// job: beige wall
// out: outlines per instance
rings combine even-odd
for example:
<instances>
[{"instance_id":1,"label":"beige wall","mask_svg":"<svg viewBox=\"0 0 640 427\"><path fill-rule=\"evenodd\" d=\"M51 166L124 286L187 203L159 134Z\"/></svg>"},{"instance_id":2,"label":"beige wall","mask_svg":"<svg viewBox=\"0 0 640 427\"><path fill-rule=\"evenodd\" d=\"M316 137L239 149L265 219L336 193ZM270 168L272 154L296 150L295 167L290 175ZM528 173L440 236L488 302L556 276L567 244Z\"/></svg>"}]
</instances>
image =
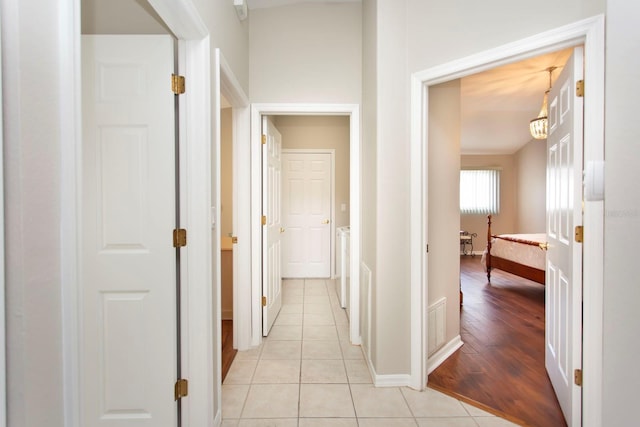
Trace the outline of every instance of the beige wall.
<instances>
[{"instance_id":1,"label":"beige wall","mask_svg":"<svg viewBox=\"0 0 640 427\"><path fill-rule=\"evenodd\" d=\"M514 155L516 174L516 214L515 233L546 233L546 141L532 140Z\"/></svg>"},{"instance_id":2,"label":"beige wall","mask_svg":"<svg viewBox=\"0 0 640 427\"><path fill-rule=\"evenodd\" d=\"M638 286L637 243L640 239L640 192L637 187L637 164L640 157L640 122L636 118L640 90L635 83L640 69L640 58L637 54L640 40L640 29L637 18L640 11L637 3L623 0L609 0L607 4L605 136L605 167L604 268L603 287L604 315L603 388L603 425L618 426L631 424L637 415L635 394L640 380L640 370L631 368L637 365L637 356L640 352L640 323L637 303L640 299L640 286Z\"/></svg>"},{"instance_id":3,"label":"beige wall","mask_svg":"<svg viewBox=\"0 0 640 427\"><path fill-rule=\"evenodd\" d=\"M495 167L501 169L500 182L500 213L493 216L492 232L495 234L510 233L514 233L516 229L517 217L517 171L515 165L515 159L513 155L463 155L461 158L461 168L473 168L486 167L491 168ZM477 237L474 240L474 251L482 251L486 247L487 219L487 215L460 215L460 229L472 233L477 233Z\"/></svg>"},{"instance_id":4,"label":"beige wall","mask_svg":"<svg viewBox=\"0 0 640 427\"><path fill-rule=\"evenodd\" d=\"M461 155L461 168L497 167L501 169L500 202L501 209L499 215L493 215L492 234L511 233L545 233L546 195L546 145L544 141L533 140L514 154L510 155ZM486 215L460 215L460 229L478 234L474 241L474 252L480 252L486 248L487 219Z\"/></svg>"},{"instance_id":5,"label":"beige wall","mask_svg":"<svg viewBox=\"0 0 640 427\"><path fill-rule=\"evenodd\" d=\"M429 127L428 172L428 239L429 246L428 265L428 291L429 305L443 297L447 299L445 343L449 342L460 334L459 296L459 274L460 270L459 245L459 228L460 224L459 203L460 139L460 80L448 82L429 88L429 122L438 124Z\"/></svg>"},{"instance_id":6,"label":"beige wall","mask_svg":"<svg viewBox=\"0 0 640 427\"><path fill-rule=\"evenodd\" d=\"M221 216L220 233L222 237L229 237L233 231L232 225L233 215L232 191L233 189L233 173L232 129L232 108L225 108L221 110L221 137L220 158L221 169L220 173L221 185Z\"/></svg>"},{"instance_id":7,"label":"beige wall","mask_svg":"<svg viewBox=\"0 0 640 427\"><path fill-rule=\"evenodd\" d=\"M274 116L274 123L282 136L282 149L303 149L322 148L335 150L335 198L333 202L335 209L335 226L339 227L349 225L349 194L349 183L350 159L349 155L350 143L350 120L348 116ZM341 204L346 204L346 212L341 211Z\"/></svg>"},{"instance_id":8,"label":"beige wall","mask_svg":"<svg viewBox=\"0 0 640 427\"><path fill-rule=\"evenodd\" d=\"M319 2L271 8L255 9L250 11L250 85L252 102L274 102L318 103L327 102L360 103L361 89L361 9L359 3L345 3L337 4Z\"/></svg>"},{"instance_id":9,"label":"beige wall","mask_svg":"<svg viewBox=\"0 0 640 427\"><path fill-rule=\"evenodd\" d=\"M81 29L83 34L166 34L170 32L162 20L147 2L128 0L111 0L107 1L95 0L81 0Z\"/></svg>"}]
</instances>

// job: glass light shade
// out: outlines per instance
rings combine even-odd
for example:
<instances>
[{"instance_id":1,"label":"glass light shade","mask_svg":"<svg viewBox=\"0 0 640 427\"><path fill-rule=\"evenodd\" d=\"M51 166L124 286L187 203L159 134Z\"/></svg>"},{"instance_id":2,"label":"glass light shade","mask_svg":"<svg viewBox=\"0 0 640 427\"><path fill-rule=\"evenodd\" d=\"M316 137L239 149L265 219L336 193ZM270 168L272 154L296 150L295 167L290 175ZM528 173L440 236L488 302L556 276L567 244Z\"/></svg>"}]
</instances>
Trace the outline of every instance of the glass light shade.
<instances>
[{"instance_id":1,"label":"glass light shade","mask_svg":"<svg viewBox=\"0 0 640 427\"><path fill-rule=\"evenodd\" d=\"M530 121L530 133L534 139L547 139L548 120L547 105L548 95L549 91L546 91L544 97L542 107L538 116L538 117Z\"/></svg>"}]
</instances>

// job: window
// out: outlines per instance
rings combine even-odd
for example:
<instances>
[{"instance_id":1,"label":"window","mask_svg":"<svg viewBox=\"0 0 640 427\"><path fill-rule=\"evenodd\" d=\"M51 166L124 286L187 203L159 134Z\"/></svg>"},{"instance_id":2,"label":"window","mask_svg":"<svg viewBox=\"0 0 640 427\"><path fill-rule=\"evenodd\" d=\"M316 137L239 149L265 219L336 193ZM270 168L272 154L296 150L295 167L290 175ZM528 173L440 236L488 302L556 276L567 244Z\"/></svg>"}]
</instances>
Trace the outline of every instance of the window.
<instances>
[{"instance_id":1,"label":"window","mask_svg":"<svg viewBox=\"0 0 640 427\"><path fill-rule=\"evenodd\" d=\"M492 169L487 169L483 170L460 170L460 210L461 214L498 214L500 207L500 170Z\"/></svg>"}]
</instances>

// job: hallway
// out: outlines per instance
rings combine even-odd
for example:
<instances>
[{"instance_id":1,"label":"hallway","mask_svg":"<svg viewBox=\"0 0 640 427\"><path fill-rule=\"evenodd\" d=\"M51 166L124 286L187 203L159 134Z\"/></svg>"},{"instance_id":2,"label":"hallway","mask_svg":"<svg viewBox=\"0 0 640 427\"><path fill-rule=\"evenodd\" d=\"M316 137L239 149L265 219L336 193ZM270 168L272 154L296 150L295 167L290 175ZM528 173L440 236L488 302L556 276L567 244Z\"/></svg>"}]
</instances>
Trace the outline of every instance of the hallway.
<instances>
[{"instance_id":1,"label":"hallway","mask_svg":"<svg viewBox=\"0 0 640 427\"><path fill-rule=\"evenodd\" d=\"M499 427L516 425L431 389L419 392L403 387L374 388L361 348L348 343L348 320L344 310L339 305L333 280L307 279L303 280L285 280L283 284L283 306L270 334L259 348L237 353L222 387L222 402L223 426L324 427L387 426L458 427Z\"/></svg>"}]
</instances>

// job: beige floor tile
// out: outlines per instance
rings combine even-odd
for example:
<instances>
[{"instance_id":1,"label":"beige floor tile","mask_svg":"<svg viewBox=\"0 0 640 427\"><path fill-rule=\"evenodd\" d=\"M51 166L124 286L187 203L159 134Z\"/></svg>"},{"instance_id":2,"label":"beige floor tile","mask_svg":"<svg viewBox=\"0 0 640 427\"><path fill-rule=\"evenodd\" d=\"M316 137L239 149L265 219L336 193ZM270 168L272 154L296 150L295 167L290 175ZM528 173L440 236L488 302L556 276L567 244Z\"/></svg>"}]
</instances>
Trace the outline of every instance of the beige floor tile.
<instances>
[{"instance_id":1,"label":"beige floor tile","mask_svg":"<svg viewBox=\"0 0 640 427\"><path fill-rule=\"evenodd\" d=\"M303 313L284 313L280 312L273 325L302 325L303 317Z\"/></svg>"},{"instance_id":2,"label":"beige floor tile","mask_svg":"<svg viewBox=\"0 0 640 427\"><path fill-rule=\"evenodd\" d=\"M469 417L446 417L444 418L417 418L418 426L421 427L478 427L473 418Z\"/></svg>"},{"instance_id":3,"label":"beige floor tile","mask_svg":"<svg viewBox=\"0 0 640 427\"><path fill-rule=\"evenodd\" d=\"M335 325L333 313L329 311L330 312L318 314L312 313L304 313L304 325Z\"/></svg>"},{"instance_id":4,"label":"beige floor tile","mask_svg":"<svg viewBox=\"0 0 640 427\"><path fill-rule=\"evenodd\" d=\"M275 341L284 340L302 340L302 325L273 325L269 333L268 340L277 340Z\"/></svg>"},{"instance_id":5,"label":"beige floor tile","mask_svg":"<svg viewBox=\"0 0 640 427\"><path fill-rule=\"evenodd\" d=\"M269 418L295 418L298 416L299 388L299 384L272 384L268 385L253 385L250 387L246 402L241 417L242 418L264 419Z\"/></svg>"},{"instance_id":6,"label":"beige floor tile","mask_svg":"<svg viewBox=\"0 0 640 427\"><path fill-rule=\"evenodd\" d=\"M304 304L300 303L301 304L283 304L281 309L280 314L286 313L287 314L299 314L303 313L303 310Z\"/></svg>"},{"instance_id":7,"label":"beige floor tile","mask_svg":"<svg viewBox=\"0 0 640 427\"><path fill-rule=\"evenodd\" d=\"M228 372L223 384L250 384L258 361L256 360L234 360Z\"/></svg>"},{"instance_id":8,"label":"beige floor tile","mask_svg":"<svg viewBox=\"0 0 640 427\"><path fill-rule=\"evenodd\" d=\"M283 290L293 290L298 288L303 289L304 287L304 279L284 279L282 283L282 286Z\"/></svg>"},{"instance_id":9,"label":"beige floor tile","mask_svg":"<svg viewBox=\"0 0 640 427\"><path fill-rule=\"evenodd\" d=\"M349 341L350 341L350 329L348 324L337 324L336 327L337 332L340 340Z\"/></svg>"},{"instance_id":10,"label":"beige floor tile","mask_svg":"<svg viewBox=\"0 0 640 427\"><path fill-rule=\"evenodd\" d=\"M221 425L221 427L237 427L239 424L240 419L223 419Z\"/></svg>"},{"instance_id":11,"label":"beige floor tile","mask_svg":"<svg viewBox=\"0 0 640 427\"><path fill-rule=\"evenodd\" d=\"M264 344L262 353L261 354L261 359L301 359L301 353L302 341L287 341L267 340Z\"/></svg>"},{"instance_id":12,"label":"beige floor tile","mask_svg":"<svg viewBox=\"0 0 640 427\"><path fill-rule=\"evenodd\" d=\"M304 304L326 304L330 309L330 301L328 295L328 294L324 295L308 295L310 296L305 295L304 298Z\"/></svg>"},{"instance_id":13,"label":"beige floor tile","mask_svg":"<svg viewBox=\"0 0 640 427\"><path fill-rule=\"evenodd\" d=\"M310 340L302 341L302 359L341 359L343 358L339 342L336 340L323 341L319 340L315 341Z\"/></svg>"},{"instance_id":14,"label":"beige floor tile","mask_svg":"<svg viewBox=\"0 0 640 427\"><path fill-rule=\"evenodd\" d=\"M331 314L332 312L331 306L329 304L323 303L316 304L314 303L305 303L304 306L304 314Z\"/></svg>"},{"instance_id":15,"label":"beige floor tile","mask_svg":"<svg viewBox=\"0 0 640 427\"><path fill-rule=\"evenodd\" d=\"M358 421L354 418L300 418L298 426L301 427L358 427Z\"/></svg>"},{"instance_id":16,"label":"beige floor tile","mask_svg":"<svg viewBox=\"0 0 640 427\"><path fill-rule=\"evenodd\" d=\"M335 323L338 325L348 325L349 321L349 320L344 310L344 309L339 308L341 309L335 310L334 311L334 315Z\"/></svg>"},{"instance_id":17,"label":"beige floor tile","mask_svg":"<svg viewBox=\"0 0 640 427\"><path fill-rule=\"evenodd\" d=\"M287 419L245 419L239 421L238 427L296 427L298 422L297 418L289 418Z\"/></svg>"},{"instance_id":18,"label":"beige floor tile","mask_svg":"<svg viewBox=\"0 0 640 427\"><path fill-rule=\"evenodd\" d=\"M404 387L402 392L415 417L453 417L468 416L467 412L458 400L433 390L427 389L421 392Z\"/></svg>"},{"instance_id":19,"label":"beige floor tile","mask_svg":"<svg viewBox=\"0 0 640 427\"><path fill-rule=\"evenodd\" d=\"M254 384L299 384L300 380L300 360L269 360L261 359L258 363L252 382Z\"/></svg>"},{"instance_id":20,"label":"beige floor tile","mask_svg":"<svg viewBox=\"0 0 640 427\"><path fill-rule=\"evenodd\" d=\"M362 358L357 360L344 360L344 362L347 374L348 380L350 384L358 384L356 383L367 384L372 383L372 379L366 362Z\"/></svg>"},{"instance_id":21,"label":"beige floor tile","mask_svg":"<svg viewBox=\"0 0 640 427\"><path fill-rule=\"evenodd\" d=\"M326 286L326 283L327 279L317 278L319 279L310 278L312 279L304 279L305 287L313 287Z\"/></svg>"},{"instance_id":22,"label":"beige floor tile","mask_svg":"<svg viewBox=\"0 0 640 427\"><path fill-rule=\"evenodd\" d=\"M260 356L262 349L263 345L262 344L258 346L249 350L238 351L235 356L234 361L237 360L258 360Z\"/></svg>"},{"instance_id":23,"label":"beige floor tile","mask_svg":"<svg viewBox=\"0 0 640 427\"><path fill-rule=\"evenodd\" d=\"M417 427L416 421L412 418L359 418L358 423L359 427Z\"/></svg>"},{"instance_id":24,"label":"beige floor tile","mask_svg":"<svg viewBox=\"0 0 640 427\"><path fill-rule=\"evenodd\" d=\"M347 383L347 376L345 370L344 364L342 360L302 360L301 371L301 383L318 383L322 384L337 383Z\"/></svg>"},{"instance_id":25,"label":"beige floor tile","mask_svg":"<svg viewBox=\"0 0 640 427\"><path fill-rule=\"evenodd\" d=\"M319 340L323 341L334 340L338 340L335 326L331 325L304 325L303 332L303 340Z\"/></svg>"},{"instance_id":26,"label":"beige floor tile","mask_svg":"<svg viewBox=\"0 0 640 427\"><path fill-rule=\"evenodd\" d=\"M222 385L222 419L237 419L240 417L249 389L249 385L230 385Z\"/></svg>"},{"instance_id":27,"label":"beige floor tile","mask_svg":"<svg viewBox=\"0 0 640 427\"><path fill-rule=\"evenodd\" d=\"M340 339L340 346L342 351L343 357L346 360L350 359L357 360L364 360L364 356L362 352L362 347L358 345L352 345L348 340L344 340Z\"/></svg>"},{"instance_id":28,"label":"beige floor tile","mask_svg":"<svg viewBox=\"0 0 640 427\"><path fill-rule=\"evenodd\" d=\"M327 285L321 284L323 285L311 286L305 286L304 293L305 297L310 296L328 296L328 292L326 286Z\"/></svg>"},{"instance_id":29,"label":"beige floor tile","mask_svg":"<svg viewBox=\"0 0 640 427\"><path fill-rule=\"evenodd\" d=\"M353 418L355 414L348 385L344 384L300 384L300 417L305 417L309 418L313 417L330 418L338 417Z\"/></svg>"},{"instance_id":30,"label":"beige floor tile","mask_svg":"<svg viewBox=\"0 0 640 427\"><path fill-rule=\"evenodd\" d=\"M466 403L465 402L461 402L462 405L469 414L470 415L474 417L493 417L496 416L492 414L474 406Z\"/></svg>"},{"instance_id":31,"label":"beige floor tile","mask_svg":"<svg viewBox=\"0 0 640 427\"><path fill-rule=\"evenodd\" d=\"M498 417L474 417L475 422L477 423L479 427L516 427L519 425Z\"/></svg>"},{"instance_id":32,"label":"beige floor tile","mask_svg":"<svg viewBox=\"0 0 640 427\"><path fill-rule=\"evenodd\" d=\"M377 388L372 385L364 384L353 384L351 388L356 413L358 418L384 418L411 417L412 415L399 389L395 387L383 388Z\"/></svg>"},{"instance_id":33,"label":"beige floor tile","mask_svg":"<svg viewBox=\"0 0 640 427\"><path fill-rule=\"evenodd\" d=\"M282 303L285 304L302 304L304 301L304 296L301 294L298 295L285 293L282 298Z\"/></svg>"}]
</instances>

